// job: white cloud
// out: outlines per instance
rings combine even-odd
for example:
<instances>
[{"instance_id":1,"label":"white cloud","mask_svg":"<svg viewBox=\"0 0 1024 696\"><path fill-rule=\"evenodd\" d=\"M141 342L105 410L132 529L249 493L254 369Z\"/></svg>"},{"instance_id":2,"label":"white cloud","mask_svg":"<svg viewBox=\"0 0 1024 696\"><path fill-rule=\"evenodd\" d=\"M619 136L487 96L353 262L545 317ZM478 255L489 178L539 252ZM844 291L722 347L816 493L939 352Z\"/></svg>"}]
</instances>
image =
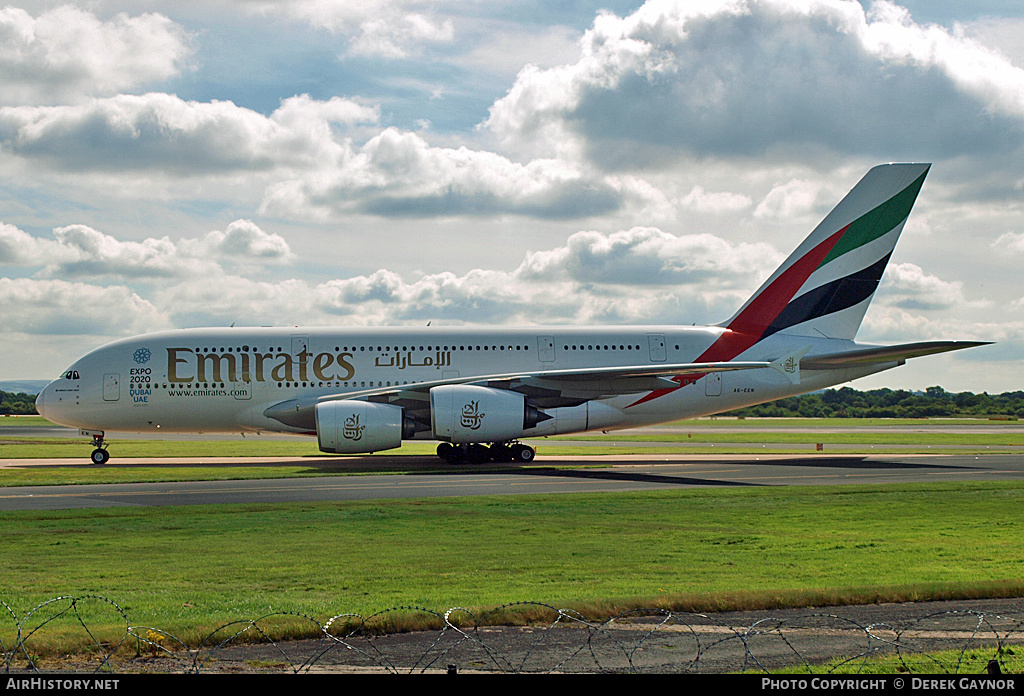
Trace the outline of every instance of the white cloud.
<instances>
[{"instance_id":1,"label":"white cloud","mask_svg":"<svg viewBox=\"0 0 1024 696\"><path fill-rule=\"evenodd\" d=\"M894 159L933 159L938 153L949 156L1022 150L1024 139L1024 71L965 36L936 25L916 25L904 11L882 2L868 15L856 1L751 0L691 2L651 0L625 19L603 13L583 38L582 58L572 65L522 71L506 96L493 105L485 125L509 146L561 152L585 151L590 160L608 168L625 169L663 164L684 157L779 157L818 160L827 152Z\"/></svg>"},{"instance_id":2,"label":"white cloud","mask_svg":"<svg viewBox=\"0 0 1024 696\"><path fill-rule=\"evenodd\" d=\"M168 315L160 311L150 302L123 285L102 287L87 283L57 280L14 279L0 278L0 322L5 328L5 332L50 335L93 335L108 336L129 335L171 327Z\"/></svg>"},{"instance_id":3,"label":"white cloud","mask_svg":"<svg viewBox=\"0 0 1024 696\"><path fill-rule=\"evenodd\" d=\"M190 247L193 243L198 248L191 253L195 256L210 254L229 262L258 261L268 263L282 263L294 260L294 255L283 237L279 235L266 233L250 220L237 220L228 225L224 232L212 231L196 243L188 241Z\"/></svg>"},{"instance_id":4,"label":"white cloud","mask_svg":"<svg viewBox=\"0 0 1024 696\"><path fill-rule=\"evenodd\" d=\"M699 212L719 213L740 211L750 206L752 202L748 195L725 192L706 192L703 187L698 185L693 188L680 202L683 207Z\"/></svg>"},{"instance_id":5,"label":"white cloud","mask_svg":"<svg viewBox=\"0 0 1024 696\"><path fill-rule=\"evenodd\" d=\"M1005 232L996 239L992 246L996 250L1004 250L1013 254L1024 253L1024 233L1010 232Z\"/></svg>"},{"instance_id":6,"label":"white cloud","mask_svg":"<svg viewBox=\"0 0 1024 696\"><path fill-rule=\"evenodd\" d=\"M60 5L33 17L23 9L10 6L0 9L0 103L11 104L35 103L52 104L76 100L91 95L107 95L173 77L179 74L192 52L189 38L183 28L162 14L145 14L132 17L122 13L104 22L91 13L72 5Z\"/></svg>"},{"instance_id":7,"label":"white cloud","mask_svg":"<svg viewBox=\"0 0 1024 696\"><path fill-rule=\"evenodd\" d=\"M173 95L152 93L91 100L83 104L51 107L0 107L0 149L19 157L44 162L54 168L75 171L161 171L183 177L238 171L252 172L292 166L309 167L335 158L341 145L334 141L331 126L376 121L377 110L337 97L321 103L302 95L287 99L268 117L228 102L203 103L183 100Z\"/></svg>"},{"instance_id":8,"label":"white cloud","mask_svg":"<svg viewBox=\"0 0 1024 696\"><path fill-rule=\"evenodd\" d=\"M654 228L637 227L608 235L591 231L577 232L570 237L565 246L546 251L529 253L516 272L518 277L529 279L558 279L567 278L579 283L642 285L701 285L705 290L723 287L743 287L750 278L765 278L783 259L775 249L766 244L732 244L711 234L677 236Z\"/></svg>"},{"instance_id":9,"label":"white cloud","mask_svg":"<svg viewBox=\"0 0 1024 696\"><path fill-rule=\"evenodd\" d=\"M759 218L791 219L814 210L822 190L822 186L816 183L798 179L794 179L786 183L776 186L769 192L755 210L754 215Z\"/></svg>"},{"instance_id":10,"label":"white cloud","mask_svg":"<svg viewBox=\"0 0 1024 696\"><path fill-rule=\"evenodd\" d=\"M1016 261L1024 250L1021 217L1024 147L1019 22L999 19L931 26L886 3L866 11L854 0L721 0L617 2L630 16L598 15L578 4L436 3L426 0L214 0L140 5L119 0L61 5L59 0L0 11L0 221L0 263L9 275L2 300L26 305L1 309L10 377L50 374L104 338L169 326L248 324L599 323L700 323L725 320L871 164L908 158L936 162L894 258L876 297L860 338L889 341L998 336L997 353L1007 365L948 375L975 388L1017 388L1022 327L989 329L1023 316ZM903 370L885 374L898 385Z\"/></svg>"},{"instance_id":11,"label":"white cloud","mask_svg":"<svg viewBox=\"0 0 1024 696\"><path fill-rule=\"evenodd\" d=\"M0 224L0 263L40 269L37 278L8 280L0 296L21 305L6 309L12 332L121 334L129 327L155 327L221 324L329 324L364 325L421 323L430 320L452 323L508 324L629 322L644 323L721 320L731 313L748 293L751 279L766 275L781 256L765 244L730 244L711 235L676 236L651 228L636 228L606 235L595 232L577 232L564 246L528 254L513 272L473 269L461 275L447 271L416 275L411 281L385 268L370 274L319 282L295 278L275 280L240 275L230 270L251 263L292 259L285 241L242 219L222 231L173 242L166 238L135 242L118 240L81 224L55 229L55 240L38 240L12 226ZM119 319L105 319L88 328L105 301ZM108 275L132 284L104 287L96 283ZM79 298L82 302L81 319L73 319ZM16 247L22 250L17 256L8 252Z\"/></svg>"},{"instance_id":12,"label":"white cloud","mask_svg":"<svg viewBox=\"0 0 1024 696\"><path fill-rule=\"evenodd\" d=\"M1018 67L1024 67L1024 46L1019 39L1024 31L1024 19L1009 17L986 16L970 22L958 22L955 27L956 31L997 52Z\"/></svg>"},{"instance_id":13,"label":"white cloud","mask_svg":"<svg viewBox=\"0 0 1024 696\"><path fill-rule=\"evenodd\" d=\"M908 310L940 310L964 306L967 302L963 292L963 283L958 281L945 281L934 275L926 273L920 266L912 263L890 263L885 272L879 290L879 296L886 305Z\"/></svg>"},{"instance_id":14,"label":"white cloud","mask_svg":"<svg viewBox=\"0 0 1024 696\"><path fill-rule=\"evenodd\" d=\"M379 56L390 58L404 58L409 54L411 46L433 43L449 43L454 37L454 27L450 20L438 21L427 15L415 13L408 13L390 16L366 18L361 22L358 33L349 43L349 53L354 55Z\"/></svg>"},{"instance_id":15,"label":"white cloud","mask_svg":"<svg viewBox=\"0 0 1024 696\"><path fill-rule=\"evenodd\" d=\"M976 97L994 111L1017 118L1024 117L1024 70L1015 66L1003 55L966 36L962 30L951 31L937 25L919 25L912 21L909 11L890 2L879 0L873 4L866 24L851 16L849 31L858 36L865 49L884 63L889 65L912 64L924 70L937 69L946 75L959 88Z\"/></svg>"},{"instance_id":16,"label":"white cloud","mask_svg":"<svg viewBox=\"0 0 1024 696\"><path fill-rule=\"evenodd\" d=\"M223 267L255 268L267 264L280 264L292 261L294 256L285 240L280 235L267 233L249 220L239 220L230 224L225 231L212 231L201 237L172 242L168 237L146 239L142 241L122 241L80 223L54 229L54 240L38 239L8 224L0 223L0 264L39 269L40 277L93 280L105 277L144 279L191 278L220 273Z\"/></svg>"},{"instance_id":17,"label":"white cloud","mask_svg":"<svg viewBox=\"0 0 1024 696\"><path fill-rule=\"evenodd\" d=\"M581 33L573 28L562 26L545 27L534 25L523 26L504 24L487 23L479 29L480 35L470 52L464 57L463 62L488 73L502 76L511 81L525 66L550 67L569 63L579 58Z\"/></svg>"},{"instance_id":18,"label":"white cloud","mask_svg":"<svg viewBox=\"0 0 1024 696\"><path fill-rule=\"evenodd\" d=\"M567 218L600 214L619 209L628 199L644 204L649 199L648 190L629 179L594 176L561 161L541 158L523 165L491 152L461 148L433 147L419 134L388 128L358 147L350 147L338 156L335 166L311 172L302 177L270 186L261 209L262 213L305 217L312 213L325 217L354 212L388 216L419 216L478 215L510 213L537 217Z\"/></svg>"},{"instance_id":19,"label":"white cloud","mask_svg":"<svg viewBox=\"0 0 1024 696\"><path fill-rule=\"evenodd\" d=\"M359 324L371 319L391 324L429 320L455 321L459 323L506 323L523 315L529 301L536 298L537 289L514 284L506 273L473 269L463 277L449 272L426 275L412 282L406 282L396 274L382 269L371 275L324 283L318 286L314 293L319 307L327 312L345 317L356 317ZM368 304L371 315L365 316Z\"/></svg>"},{"instance_id":20,"label":"white cloud","mask_svg":"<svg viewBox=\"0 0 1024 696\"><path fill-rule=\"evenodd\" d=\"M307 282L295 279L277 281L259 280L248 277L221 273L206 277L202 283L190 282L178 282L158 286L151 292L154 305L165 309L177 327L245 325L263 326L272 325L316 325L329 323L322 312L318 311L310 301L311 286Z\"/></svg>"},{"instance_id":21,"label":"white cloud","mask_svg":"<svg viewBox=\"0 0 1024 696\"><path fill-rule=\"evenodd\" d=\"M451 19L438 18L434 12L434 3L421 0L363 0L357 3L345 0L260 0L244 3L243 7L267 13L281 14L348 37L348 54L389 58L404 58L431 44L448 43L454 39L454 25Z\"/></svg>"},{"instance_id":22,"label":"white cloud","mask_svg":"<svg viewBox=\"0 0 1024 696\"><path fill-rule=\"evenodd\" d=\"M504 213L553 218L585 217L617 210L625 205L664 207L661 195L640 179L589 174L579 167L554 159L538 159L522 164L483 149L433 147L420 134L389 128L371 135L361 146L352 141L358 126L376 122L379 110L339 97L319 102L304 95L287 99L268 117L228 102L199 103L164 94L154 93L139 96L123 95L70 106L0 108L0 149L26 161L47 164L53 171L106 172L130 185L139 172L172 180L214 176L220 182L251 182L254 173L267 183L261 213L310 219L358 212L384 216L426 217Z\"/></svg>"},{"instance_id":23,"label":"white cloud","mask_svg":"<svg viewBox=\"0 0 1024 696\"><path fill-rule=\"evenodd\" d=\"M0 222L0 265L10 265L15 266L40 264L45 257L46 251L45 243L40 241L14 226Z\"/></svg>"}]
</instances>

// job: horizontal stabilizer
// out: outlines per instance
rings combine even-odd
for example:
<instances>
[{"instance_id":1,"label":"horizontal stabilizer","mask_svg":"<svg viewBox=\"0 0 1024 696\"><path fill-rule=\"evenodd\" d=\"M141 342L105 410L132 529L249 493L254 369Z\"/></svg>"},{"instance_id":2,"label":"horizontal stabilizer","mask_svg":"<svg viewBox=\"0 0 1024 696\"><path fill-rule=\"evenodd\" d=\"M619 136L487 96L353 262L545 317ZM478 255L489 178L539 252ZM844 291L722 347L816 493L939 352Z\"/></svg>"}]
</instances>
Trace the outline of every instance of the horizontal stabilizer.
<instances>
[{"instance_id":1,"label":"horizontal stabilizer","mask_svg":"<svg viewBox=\"0 0 1024 696\"><path fill-rule=\"evenodd\" d=\"M805 370L827 370L893 362L903 363L907 359L991 344L991 342L953 341L935 341L876 347L829 354L814 355L800 360L800 367Z\"/></svg>"}]
</instances>

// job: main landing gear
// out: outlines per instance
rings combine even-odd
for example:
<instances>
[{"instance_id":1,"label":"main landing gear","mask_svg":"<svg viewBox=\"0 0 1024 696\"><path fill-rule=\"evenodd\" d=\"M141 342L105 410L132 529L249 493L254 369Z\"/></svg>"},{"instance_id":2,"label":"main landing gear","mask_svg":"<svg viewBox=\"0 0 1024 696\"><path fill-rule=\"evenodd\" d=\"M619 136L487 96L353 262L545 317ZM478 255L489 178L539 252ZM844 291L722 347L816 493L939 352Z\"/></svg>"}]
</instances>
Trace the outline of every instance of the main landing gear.
<instances>
[{"instance_id":1,"label":"main landing gear","mask_svg":"<svg viewBox=\"0 0 1024 696\"><path fill-rule=\"evenodd\" d=\"M535 449L520 443L494 443L488 446L482 444L454 445L450 443L441 443L437 449L437 455L447 463L455 464L460 463L466 463L477 464L491 462L508 462L527 463L533 461L536 453Z\"/></svg>"},{"instance_id":2,"label":"main landing gear","mask_svg":"<svg viewBox=\"0 0 1024 696\"><path fill-rule=\"evenodd\" d=\"M111 458L105 447L104 436L103 431L90 433L93 439L93 444L95 448L91 454L90 458L93 464L101 465L106 463Z\"/></svg>"}]
</instances>

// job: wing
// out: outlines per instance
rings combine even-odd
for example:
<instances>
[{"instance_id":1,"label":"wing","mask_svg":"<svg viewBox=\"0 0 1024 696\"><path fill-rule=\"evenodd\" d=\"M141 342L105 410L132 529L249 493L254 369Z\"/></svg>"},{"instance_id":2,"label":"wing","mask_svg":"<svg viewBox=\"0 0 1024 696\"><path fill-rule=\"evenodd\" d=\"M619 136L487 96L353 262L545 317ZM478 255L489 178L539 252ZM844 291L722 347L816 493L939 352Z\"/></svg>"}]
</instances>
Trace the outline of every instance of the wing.
<instances>
[{"instance_id":1,"label":"wing","mask_svg":"<svg viewBox=\"0 0 1024 696\"><path fill-rule=\"evenodd\" d=\"M677 388L680 384L668 378L672 376L768 368L772 363L760 361L733 361L696 363L645 365L574 370L548 370L464 377L323 396L313 396L279 402L263 411L265 416L292 427L301 428L312 432L316 430L315 407L319 402L335 400L356 399L398 405L427 429L430 422L429 407L430 391L433 387L450 384L470 384L514 391L525 394L532 404L540 408L551 408L576 405L595 399L668 388Z\"/></svg>"},{"instance_id":2,"label":"wing","mask_svg":"<svg viewBox=\"0 0 1024 696\"><path fill-rule=\"evenodd\" d=\"M990 342L950 341L933 341L861 349L844 352L808 356L800 360L800 368L804 370L829 370L892 362L903 364L907 359L990 344Z\"/></svg>"}]
</instances>

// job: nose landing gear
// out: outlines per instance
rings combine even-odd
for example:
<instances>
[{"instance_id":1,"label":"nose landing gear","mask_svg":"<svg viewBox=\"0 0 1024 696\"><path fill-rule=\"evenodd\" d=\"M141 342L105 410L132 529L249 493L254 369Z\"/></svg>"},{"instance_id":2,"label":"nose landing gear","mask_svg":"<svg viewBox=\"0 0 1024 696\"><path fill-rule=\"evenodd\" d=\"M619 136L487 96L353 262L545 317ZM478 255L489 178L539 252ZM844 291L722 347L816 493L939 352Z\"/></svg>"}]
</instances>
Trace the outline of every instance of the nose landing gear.
<instances>
[{"instance_id":1,"label":"nose landing gear","mask_svg":"<svg viewBox=\"0 0 1024 696\"><path fill-rule=\"evenodd\" d=\"M90 458L93 464L101 465L106 463L111 458L105 447L104 436L104 431L83 432L92 436L94 449L91 454Z\"/></svg>"}]
</instances>

